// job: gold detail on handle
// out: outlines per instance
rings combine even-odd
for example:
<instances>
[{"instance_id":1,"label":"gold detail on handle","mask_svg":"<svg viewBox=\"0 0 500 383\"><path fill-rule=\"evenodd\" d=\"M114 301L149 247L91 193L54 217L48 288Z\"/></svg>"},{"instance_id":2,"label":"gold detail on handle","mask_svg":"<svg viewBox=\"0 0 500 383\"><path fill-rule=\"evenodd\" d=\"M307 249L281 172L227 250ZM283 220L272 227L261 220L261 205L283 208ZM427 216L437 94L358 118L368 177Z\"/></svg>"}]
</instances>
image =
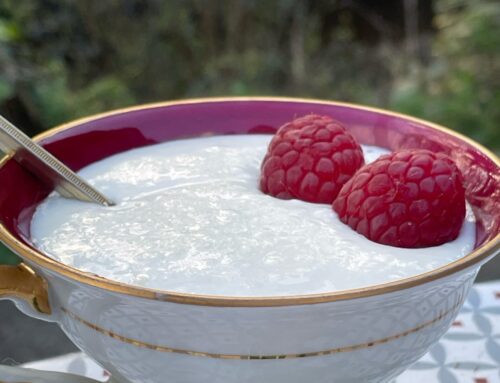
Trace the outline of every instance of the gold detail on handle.
<instances>
[{"instance_id":1,"label":"gold detail on handle","mask_svg":"<svg viewBox=\"0 0 500 383\"><path fill-rule=\"evenodd\" d=\"M21 264L16 266L0 265L0 298L4 297L9 298L18 298L26 301L32 305L38 312L45 314L51 314L48 298L48 286L46 281L35 273L31 268L24 264Z\"/></svg>"}]
</instances>

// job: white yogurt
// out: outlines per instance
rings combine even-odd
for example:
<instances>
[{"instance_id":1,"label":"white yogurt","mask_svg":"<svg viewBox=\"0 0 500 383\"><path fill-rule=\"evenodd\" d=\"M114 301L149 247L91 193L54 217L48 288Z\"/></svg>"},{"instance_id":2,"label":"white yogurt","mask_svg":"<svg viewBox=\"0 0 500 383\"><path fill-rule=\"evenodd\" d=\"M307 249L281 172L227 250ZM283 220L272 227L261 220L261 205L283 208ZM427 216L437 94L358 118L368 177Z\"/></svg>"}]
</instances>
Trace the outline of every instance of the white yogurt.
<instances>
[{"instance_id":1,"label":"white yogurt","mask_svg":"<svg viewBox=\"0 0 500 383\"><path fill-rule=\"evenodd\" d=\"M329 205L312 204L296 200L281 200L264 194L258 190L259 169L271 135L240 135L236 136L221 136L175 141L133 150L110 157L86 167L79 173L118 204L113 207L104 207L51 195L37 209L31 225L32 240L35 246L55 259L73 267L118 281L150 288L203 294L247 296L270 296L327 292L378 284L426 272L462 257L473 249L475 234L474 216L469 210L458 240L437 247L420 249L405 249L381 245L370 241L339 221ZM364 146L365 159L369 163L387 150Z\"/></svg>"}]
</instances>

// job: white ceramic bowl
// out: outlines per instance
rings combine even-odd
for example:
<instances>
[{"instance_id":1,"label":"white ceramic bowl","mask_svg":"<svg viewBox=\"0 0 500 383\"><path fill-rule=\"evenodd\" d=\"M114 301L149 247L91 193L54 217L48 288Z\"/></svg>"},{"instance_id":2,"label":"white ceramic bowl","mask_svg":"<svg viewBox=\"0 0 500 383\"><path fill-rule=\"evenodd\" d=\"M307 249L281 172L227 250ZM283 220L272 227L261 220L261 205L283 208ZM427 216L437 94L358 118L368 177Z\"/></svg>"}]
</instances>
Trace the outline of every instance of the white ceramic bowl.
<instances>
[{"instance_id":1,"label":"white ceramic bowl","mask_svg":"<svg viewBox=\"0 0 500 383\"><path fill-rule=\"evenodd\" d=\"M223 383L384 382L397 375L426 352L447 330L461 307L481 265L498 253L500 245L500 166L497 158L482 147L464 137L428 122L381 110L346 104L322 101L259 98L245 99L230 98L197 100L156 104L121 110L69 123L40 136L36 139L75 170L120 151L157 142L206 134L269 133L294 116L312 112L329 114L346 124L361 143L396 148L420 147L446 152L455 158L467 182L467 195L478 220L476 249L464 258L428 273L381 285L322 294L279 297L234 297L185 294L141 288L112 281L74 269L51 259L32 247L29 242L29 223L35 207L50 191L10 159L4 158L0 168L0 238L24 260L20 266L0 266L0 297L13 299L26 314L58 323L73 342L110 372L120 382L149 383Z\"/></svg>"}]
</instances>

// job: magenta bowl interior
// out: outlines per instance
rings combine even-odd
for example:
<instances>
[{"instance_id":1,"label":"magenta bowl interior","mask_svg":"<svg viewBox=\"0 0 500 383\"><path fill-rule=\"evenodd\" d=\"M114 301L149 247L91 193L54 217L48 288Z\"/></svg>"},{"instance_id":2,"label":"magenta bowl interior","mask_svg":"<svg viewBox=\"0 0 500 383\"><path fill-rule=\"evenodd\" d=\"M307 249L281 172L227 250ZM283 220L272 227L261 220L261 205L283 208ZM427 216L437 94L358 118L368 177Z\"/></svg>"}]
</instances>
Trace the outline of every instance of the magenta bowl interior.
<instances>
[{"instance_id":1,"label":"magenta bowl interior","mask_svg":"<svg viewBox=\"0 0 500 383\"><path fill-rule=\"evenodd\" d=\"M477 221L477 231L476 248L498 235L500 226L500 170L497 159L480 146L462 136L427 122L389 112L339 103L301 100L257 99L228 99L219 100L203 100L158 104L118 111L70 123L43 135L39 141L45 148L75 171L91 163L122 151L160 142L204 135L249 134L273 133L279 126L295 117L311 113L326 114L342 122L362 144L375 145L391 149L412 148L423 148L448 154L456 161L464 176L468 202L473 206ZM30 221L37 204L52 190L11 159L4 162L0 169L0 221L14 237L30 247Z\"/></svg>"}]
</instances>

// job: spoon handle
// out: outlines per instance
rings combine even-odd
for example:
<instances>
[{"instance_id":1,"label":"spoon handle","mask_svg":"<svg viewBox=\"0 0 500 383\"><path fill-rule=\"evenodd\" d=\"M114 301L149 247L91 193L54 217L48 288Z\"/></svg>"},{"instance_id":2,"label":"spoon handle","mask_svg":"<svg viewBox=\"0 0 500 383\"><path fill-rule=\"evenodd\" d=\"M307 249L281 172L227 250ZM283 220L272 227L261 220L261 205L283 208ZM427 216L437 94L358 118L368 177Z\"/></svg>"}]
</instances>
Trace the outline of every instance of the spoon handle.
<instances>
[{"instance_id":1,"label":"spoon handle","mask_svg":"<svg viewBox=\"0 0 500 383\"><path fill-rule=\"evenodd\" d=\"M0 150L7 154L13 154L14 159L43 180L50 183L62 196L88 202L92 202L111 207L114 203L89 184L42 147L33 141L4 117L0 116Z\"/></svg>"}]
</instances>

